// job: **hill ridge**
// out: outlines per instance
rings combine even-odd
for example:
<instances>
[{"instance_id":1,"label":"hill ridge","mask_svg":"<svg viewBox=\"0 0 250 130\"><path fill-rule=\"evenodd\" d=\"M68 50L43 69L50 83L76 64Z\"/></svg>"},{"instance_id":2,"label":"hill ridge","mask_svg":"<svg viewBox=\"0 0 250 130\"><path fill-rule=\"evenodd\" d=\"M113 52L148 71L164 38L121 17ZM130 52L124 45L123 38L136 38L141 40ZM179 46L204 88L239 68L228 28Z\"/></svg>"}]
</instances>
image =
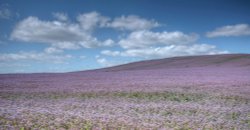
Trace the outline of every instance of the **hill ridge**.
<instances>
[{"instance_id":1,"label":"hill ridge","mask_svg":"<svg viewBox=\"0 0 250 130\"><path fill-rule=\"evenodd\" d=\"M155 69L174 68L179 68L198 67L210 66L213 67L221 67L225 66L230 67L235 67L235 66L239 67L250 66L250 54L222 54L218 55L209 55L189 56L184 56L167 58L159 59L147 60L134 62L105 68L97 69L94 71L115 71L134 70L142 70Z\"/></svg>"}]
</instances>

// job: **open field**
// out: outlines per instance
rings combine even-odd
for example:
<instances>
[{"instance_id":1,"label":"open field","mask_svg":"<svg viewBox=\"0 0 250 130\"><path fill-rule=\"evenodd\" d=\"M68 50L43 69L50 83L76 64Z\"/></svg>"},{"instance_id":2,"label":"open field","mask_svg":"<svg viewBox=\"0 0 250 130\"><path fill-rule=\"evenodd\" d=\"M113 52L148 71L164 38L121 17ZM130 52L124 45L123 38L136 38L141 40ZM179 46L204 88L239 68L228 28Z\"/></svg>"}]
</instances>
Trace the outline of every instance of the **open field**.
<instances>
[{"instance_id":1,"label":"open field","mask_svg":"<svg viewBox=\"0 0 250 130\"><path fill-rule=\"evenodd\" d=\"M209 130L213 129L238 130L246 130L250 129L250 55L223 55L174 58L134 63L104 69L79 72L48 74L6 74L0 75L0 129L73 129L95 130L104 129L154 129L167 130L171 129L176 130L202 129Z\"/></svg>"}]
</instances>

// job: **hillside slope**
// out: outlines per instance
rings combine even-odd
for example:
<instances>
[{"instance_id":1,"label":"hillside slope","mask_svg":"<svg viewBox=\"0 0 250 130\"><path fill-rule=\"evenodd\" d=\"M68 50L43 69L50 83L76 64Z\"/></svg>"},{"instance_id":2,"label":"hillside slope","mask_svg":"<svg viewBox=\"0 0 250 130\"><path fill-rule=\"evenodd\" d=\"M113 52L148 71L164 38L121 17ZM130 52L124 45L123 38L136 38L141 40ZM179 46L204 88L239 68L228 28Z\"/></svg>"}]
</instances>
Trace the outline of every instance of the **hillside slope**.
<instances>
[{"instance_id":1,"label":"hillside slope","mask_svg":"<svg viewBox=\"0 0 250 130\"><path fill-rule=\"evenodd\" d=\"M177 57L161 59L144 61L136 62L117 66L101 69L98 70L101 71L114 71L133 70L147 70L160 69L179 68L183 68L202 67L250 67L250 54L224 54L222 55L211 55L195 56L191 56Z\"/></svg>"}]
</instances>

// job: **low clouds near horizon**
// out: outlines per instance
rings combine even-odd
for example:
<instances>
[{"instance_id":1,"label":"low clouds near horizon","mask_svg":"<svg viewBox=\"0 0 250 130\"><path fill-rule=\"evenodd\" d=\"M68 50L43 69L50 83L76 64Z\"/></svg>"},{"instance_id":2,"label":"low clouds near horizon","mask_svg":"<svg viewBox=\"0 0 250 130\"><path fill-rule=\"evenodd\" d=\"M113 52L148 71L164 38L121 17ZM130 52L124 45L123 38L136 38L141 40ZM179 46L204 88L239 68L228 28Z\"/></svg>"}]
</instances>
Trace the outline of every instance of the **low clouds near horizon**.
<instances>
[{"instance_id":1,"label":"low clouds near horizon","mask_svg":"<svg viewBox=\"0 0 250 130\"><path fill-rule=\"evenodd\" d=\"M250 25L246 24L237 24L235 25L229 25L217 28L214 30L210 32L208 32L207 31L206 36L210 38L217 37L222 37L237 36L250 36Z\"/></svg>"}]
</instances>

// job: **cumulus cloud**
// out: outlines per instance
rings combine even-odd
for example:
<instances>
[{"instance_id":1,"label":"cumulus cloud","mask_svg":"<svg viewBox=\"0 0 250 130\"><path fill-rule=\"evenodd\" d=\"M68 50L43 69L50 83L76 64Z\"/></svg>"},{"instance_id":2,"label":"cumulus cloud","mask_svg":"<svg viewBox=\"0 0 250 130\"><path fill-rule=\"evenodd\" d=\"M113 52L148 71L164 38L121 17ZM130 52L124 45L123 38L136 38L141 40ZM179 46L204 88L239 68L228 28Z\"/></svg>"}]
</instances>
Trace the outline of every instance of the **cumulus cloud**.
<instances>
[{"instance_id":1,"label":"cumulus cloud","mask_svg":"<svg viewBox=\"0 0 250 130\"><path fill-rule=\"evenodd\" d=\"M65 13L55 12L57 13L53 13L53 16L60 21L67 21L68 19L68 15Z\"/></svg>"},{"instance_id":2,"label":"cumulus cloud","mask_svg":"<svg viewBox=\"0 0 250 130\"><path fill-rule=\"evenodd\" d=\"M101 66L106 67L113 66L113 63L110 62L105 58L98 56L96 56L96 60L98 64L99 63Z\"/></svg>"},{"instance_id":3,"label":"cumulus cloud","mask_svg":"<svg viewBox=\"0 0 250 130\"><path fill-rule=\"evenodd\" d=\"M111 39L108 39L104 41L103 44L105 46L112 46L116 43Z\"/></svg>"},{"instance_id":4,"label":"cumulus cloud","mask_svg":"<svg viewBox=\"0 0 250 130\"><path fill-rule=\"evenodd\" d=\"M213 46L205 44L194 44L192 45L187 45L189 46L183 45L173 45L161 47L153 47L149 48L137 49L126 50L126 51L122 53L122 55L127 56L137 57L152 58L161 58L177 56L181 56L196 55L200 55L209 54L207 55L216 54L221 54L228 53L225 51L218 51L215 46Z\"/></svg>"},{"instance_id":5,"label":"cumulus cloud","mask_svg":"<svg viewBox=\"0 0 250 130\"><path fill-rule=\"evenodd\" d=\"M250 26L247 24L238 24L234 25L230 25L217 28L213 31L209 32L206 33L206 36L211 38L213 37L228 36L243 36L250 35Z\"/></svg>"},{"instance_id":6,"label":"cumulus cloud","mask_svg":"<svg viewBox=\"0 0 250 130\"><path fill-rule=\"evenodd\" d=\"M4 53L0 54L0 60L1 62L18 61L36 61L45 62L60 63L64 63L64 61L69 59L73 57L70 55L63 55L65 54L59 55L53 55L42 52L19 52L17 53Z\"/></svg>"},{"instance_id":7,"label":"cumulus cloud","mask_svg":"<svg viewBox=\"0 0 250 130\"><path fill-rule=\"evenodd\" d=\"M127 63L129 61L122 61L111 59L107 59L107 57L103 57L103 56L98 55L94 58L96 58L96 62L103 67L109 67L118 65Z\"/></svg>"},{"instance_id":8,"label":"cumulus cloud","mask_svg":"<svg viewBox=\"0 0 250 130\"><path fill-rule=\"evenodd\" d=\"M83 29L86 31L91 31L98 26L102 26L101 27L105 26L105 25L109 20L109 18L101 15L97 12L91 12L89 13L81 14L77 17L78 23L79 21L82 28Z\"/></svg>"},{"instance_id":9,"label":"cumulus cloud","mask_svg":"<svg viewBox=\"0 0 250 130\"><path fill-rule=\"evenodd\" d=\"M115 18L112 22L107 23L106 27L110 27L121 30L132 30L130 31L137 30L145 30L150 29L156 27L160 26L158 25L160 24L153 20L148 20L135 15L130 15L126 16L123 16Z\"/></svg>"},{"instance_id":10,"label":"cumulus cloud","mask_svg":"<svg viewBox=\"0 0 250 130\"><path fill-rule=\"evenodd\" d=\"M197 43L198 37L198 35L193 33L194 34L186 34L182 32L178 31L170 32L163 31L165 32L154 32L147 30L139 30L141 31L136 31L132 32L126 37L120 40L118 43L123 49L122 51L117 51L105 50L101 51L101 54L109 56L121 56L130 57L151 58L149 59L158 58L163 58L176 56L197 55L214 54L218 54L229 53L226 51L221 51L216 48L216 46L205 44L199 44Z\"/></svg>"},{"instance_id":11,"label":"cumulus cloud","mask_svg":"<svg viewBox=\"0 0 250 130\"><path fill-rule=\"evenodd\" d=\"M49 54L56 53L60 53L64 52L60 49L53 47L49 47L45 49L44 52Z\"/></svg>"},{"instance_id":12,"label":"cumulus cloud","mask_svg":"<svg viewBox=\"0 0 250 130\"><path fill-rule=\"evenodd\" d=\"M90 48L101 46L109 45L110 46L112 42L109 38L109 40L104 42L104 44L96 38L91 36L89 33L84 31L79 24L75 23L67 23L59 21L43 21L39 19L36 17L28 17L17 24L15 28L11 34L11 39L18 40L26 42L33 42L46 43L50 44L54 47L56 47L62 49L77 49L81 47Z\"/></svg>"},{"instance_id":13,"label":"cumulus cloud","mask_svg":"<svg viewBox=\"0 0 250 130\"><path fill-rule=\"evenodd\" d=\"M122 51L115 51L105 50L101 52L101 54L111 56L123 56L132 57L151 58L149 59L156 58L163 58L177 56L199 55L203 55L208 54L206 55L218 54L222 54L229 53L226 51L221 51L217 49L216 48L215 46L204 44L194 44L190 45L169 45L161 47L157 47L141 48L129 49Z\"/></svg>"},{"instance_id":14,"label":"cumulus cloud","mask_svg":"<svg viewBox=\"0 0 250 130\"><path fill-rule=\"evenodd\" d=\"M121 54L121 52L119 51L112 51L108 50L105 50L101 51L101 54L111 56L120 56Z\"/></svg>"},{"instance_id":15,"label":"cumulus cloud","mask_svg":"<svg viewBox=\"0 0 250 130\"><path fill-rule=\"evenodd\" d=\"M159 24L152 20L147 20L134 15L118 17L112 20L109 17L103 16L97 12L88 12L90 13L85 13L77 15L77 22L69 22L67 14L63 13L53 13L53 15L57 20L50 21L40 20L39 18L31 16L24 19L17 24L11 34L10 37L11 40L17 40L25 42L40 43L47 43L52 47L46 51L51 53L53 47L54 50L73 49L78 49L82 47L85 48L93 48L103 46L112 46L116 43L112 39L108 38L109 39L103 41L99 41L96 37L92 36L93 30L97 28L112 28L132 30L148 29L159 26ZM125 46L125 44L129 43L128 39L119 42ZM150 35L149 32L144 34Z\"/></svg>"},{"instance_id":16,"label":"cumulus cloud","mask_svg":"<svg viewBox=\"0 0 250 130\"><path fill-rule=\"evenodd\" d=\"M50 21L40 20L39 18L30 16L24 19L17 24L11 34L9 39L26 42L37 43L45 43L49 45L43 52L24 52L4 54L0 54L0 61L30 60L35 61L51 61L59 63L71 58L71 55L67 55L62 52L66 49L71 49L104 47L110 47L116 44L119 46L120 51L114 50L115 51L107 50L101 51L102 56L106 55L109 56L134 57L145 58L162 58L176 56L178 56L208 54L216 54L227 53L227 51L220 51L215 46L206 44L198 44L197 40L200 37L194 33L187 34L179 31L167 32L168 31L156 32L149 29L151 29L160 26L155 20L148 20L135 15L123 16L112 19L102 15L97 12L91 12L89 13L79 14L76 18L76 22L69 21L67 14L61 13L54 13L53 16L57 19ZM127 33L117 41L115 41L110 38L101 41L94 37L94 31L99 28L105 28L123 30L129 30L128 35ZM119 64L119 63L107 60L107 57L104 57L96 56L96 62L103 66L111 66Z\"/></svg>"},{"instance_id":17,"label":"cumulus cloud","mask_svg":"<svg viewBox=\"0 0 250 130\"><path fill-rule=\"evenodd\" d=\"M131 33L127 38L123 39L122 38L119 42L120 46L127 49L130 48L143 48L151 46L162 45L182 44L185 44L193 42L197 40L198 36L197 34L185 34L181 32L175 31L177 32L154 32L146 30L141 30L143 31L136 31Z\"/></svg>"}]
</instances>

